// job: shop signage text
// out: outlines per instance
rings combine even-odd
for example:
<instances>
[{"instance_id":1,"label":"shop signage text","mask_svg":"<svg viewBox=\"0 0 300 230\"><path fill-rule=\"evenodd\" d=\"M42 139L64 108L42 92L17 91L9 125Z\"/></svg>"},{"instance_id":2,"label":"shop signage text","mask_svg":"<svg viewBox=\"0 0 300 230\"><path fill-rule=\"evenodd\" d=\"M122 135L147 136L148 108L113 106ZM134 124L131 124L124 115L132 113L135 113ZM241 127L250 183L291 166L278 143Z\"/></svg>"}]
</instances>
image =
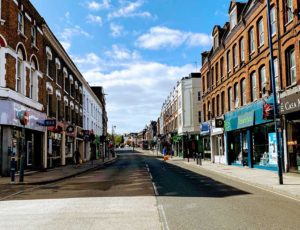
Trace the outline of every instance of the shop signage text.
<instances>
[{"instance_id":1,"label":"shop signage text","mask_svg":"<svg viewBox=\"0 0 300 230\"><path fill-rule=\"evenodd\" d=\"M293 94L281 99L281 112L282 114L286 114L298 111L300 110L300 94L294 93L296 94Z\"/></svg>"},{"instance_id":2,"label":"shop signage text","mask_svg":"<svg viewBox=\"0 0 300 230\"><path fill-rule=\"evenodd\" d=\"M46 120L38 121L37 124L41 126L45 126L49 127L50 126L56 126L56 120L50 119L52 120Z\"/></svg>"},{"instance_id":3,"label":"shop signage text","mask_svg":"<svg viewBox=\"0 0 300 230\"><path fill-rule=\"evenodd\" d=\"M252 111L250 112L248 112L242 115L239 115L238 118L238 127L239 129L242 128L248 127L253 125L254 123L254 112Z\"/></svg>"}]
</instances>

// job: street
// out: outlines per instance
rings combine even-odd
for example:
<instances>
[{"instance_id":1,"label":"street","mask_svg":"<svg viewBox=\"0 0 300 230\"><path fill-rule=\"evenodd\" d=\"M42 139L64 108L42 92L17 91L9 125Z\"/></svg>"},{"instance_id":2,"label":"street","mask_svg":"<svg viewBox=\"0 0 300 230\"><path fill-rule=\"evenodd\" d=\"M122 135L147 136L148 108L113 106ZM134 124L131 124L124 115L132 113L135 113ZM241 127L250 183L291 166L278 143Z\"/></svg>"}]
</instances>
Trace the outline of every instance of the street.
<instances>
[{"instance_id":1,"label":"street","mask_svg":"<svg viewBox=\"0 0 300 230\"><path fill-rule=\"evenodd\" d=\"M146 151L133 153L128 149L119 151L119 160L110 166L59 182L40 186L33 186L28 190L16 194L17 186L12 190L15 195L7 197L5 201L0 201L0 221L3 229L130 229L252 229L299 229L300 220L299 215L300 206L297 201L273 194L244 184L198 168L190 168L179 159L165 162Z\"/></svg>"}]
</instances>

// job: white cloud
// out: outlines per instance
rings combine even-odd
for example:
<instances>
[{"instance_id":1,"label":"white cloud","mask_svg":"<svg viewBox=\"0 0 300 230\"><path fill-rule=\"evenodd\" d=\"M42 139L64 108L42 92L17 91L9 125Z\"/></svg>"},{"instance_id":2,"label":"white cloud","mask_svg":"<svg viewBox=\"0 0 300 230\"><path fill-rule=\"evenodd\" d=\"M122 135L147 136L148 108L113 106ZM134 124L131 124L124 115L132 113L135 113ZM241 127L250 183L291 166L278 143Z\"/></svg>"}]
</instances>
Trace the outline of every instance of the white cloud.
<instances>
[{"instance_id":1,"label":"white cloud","mask_svg":"<svg viewBox=\"0 0 300 230\"><path fill-rule=\"evenodd\" d=\"M139 0L135 2L130 2L126 5L115 11L108 14L108 19L118 18L125 17L137 17L148 18L152 16L151 13L150 13L146 11L141 12L137 11L143 4L144 2L141 0Z\"/></svg>"},{"instance_id":2,"label":"white cloud","mask_svg":"<svg viewBox=\"0 0 300 230\"><path fill-rule=\"evenodd\" d=\"M107 51L105 54L110 58L116 60L136 60L140 58L140 56L138 52L136 51L131 51L127 49L117 45L113 45L112 47L112 51Z\"/></svg>"},{"instance_id":3,"label":"white cloud","mask_svg":"<svg viewBox=\"0 0 300 230\"><path fill-rule=\"evenodd\" d=\"M65 28L62 32L58 33L58 35L60 42L66 50L69 50L72 44L72 38L76 36L82 36L88 38L92 37L91 36L90 34L83 30L80 26L76 25L72 27Z\"/></svg>"},{"instance_id":4,"label":"white cloud","mask_svg":"<svg viewBox=\"0 0 300 230\"><path fill-rule=\"evenodd\" d=\"M203 46L203 47L211 45L211 38L209 35L201 33L194 33L171 29L170 28L157 26L150 28L149 32L140 36L135 43L138 47L146 49L157 50L163 48L173 48L178 47L184 44L191 46Z\"/></svg>"},{"instance_id":5,"label":"white cloud","mask_svg":"<svg viewBox=\"0 0 300 230\"><path fill-rule=\"evenodd\" d=\"M87 17L87 21L88 23L92 23L97 24L101 26L102 24L102 18L99 16L89 14Z\"/></svg>"},{"instance_id":6,"label":"white cloud","mask_svg":"<svg viewBox=\"0 0 300 230\"><path fill-rule=\"evenodd\" d=\"M92 10L110 9L109 8L111 7L110 2L112 1L108 0L103 0L102 3L100 3L96 1L88 2L87 7Z\"/></svg>"},{"instance_id":7,"label":"white cloud","mask_svg":"<svg viewBox=\"0 0 300 230\"><path fill-rule=\"evenodd\" d=\"M121 36L123 31L123 27L120 25L118 25L114 23L110 23L111 36L116 37L117 37Z\"/></svg>"}]
</instances>

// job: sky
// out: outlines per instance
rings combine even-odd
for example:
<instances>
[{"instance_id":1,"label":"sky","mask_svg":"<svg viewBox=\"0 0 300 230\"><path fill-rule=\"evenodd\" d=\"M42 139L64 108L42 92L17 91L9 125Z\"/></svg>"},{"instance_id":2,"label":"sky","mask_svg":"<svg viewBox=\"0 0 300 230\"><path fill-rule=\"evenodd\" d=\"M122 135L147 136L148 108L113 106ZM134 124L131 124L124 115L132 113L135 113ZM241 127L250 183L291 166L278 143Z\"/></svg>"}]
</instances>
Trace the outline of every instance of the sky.
<instances>
[{"instance_id":1,"label":"sky","mask_svg":"<svg viewBox=\"0 0 300 230\"><path fill-rule=\"evenodd\" d=\"M199 71L201 66L201 52L211 49L212 41L211 33L214 25L223 25L229 19L228 12L230 0L30 0L45 20L85 78L91 86L103 86L106 94L108 118L108 132L111 132L112 126L116 126L115 132L121 134L141 131L152 120L158 119L163 103L181 78L187 76L192 72Z\"/></svg>"}]
</instances>

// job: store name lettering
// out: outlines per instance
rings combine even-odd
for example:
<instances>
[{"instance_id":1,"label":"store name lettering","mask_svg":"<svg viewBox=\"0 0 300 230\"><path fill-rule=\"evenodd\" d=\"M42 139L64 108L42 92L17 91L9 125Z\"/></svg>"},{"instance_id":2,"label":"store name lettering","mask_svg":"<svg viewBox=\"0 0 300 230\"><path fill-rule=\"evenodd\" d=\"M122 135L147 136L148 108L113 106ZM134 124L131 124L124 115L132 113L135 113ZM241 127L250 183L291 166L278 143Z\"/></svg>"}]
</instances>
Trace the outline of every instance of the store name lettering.
<instances>
[{"instance_id":1,"label":"store name lettering","mask_svg":"<svg viewBox=\"0 0 300 230\"><path fill-rule=\"evenodd\" d=\"M298 99L297 102L286 102L284 105L285 110L288 110L286 111L300 107L300 99Z\"/></svg>"},{"instance_id":2,"label":"store name lettering","mask_svg":"<svg viewBox=\"0 0 300 230\"><path fill-rule=\"evenodd\" d=\"M238 122L240 123L238 124L247 124L251 122L252 122L253 118L252 120L252 117L245 117L243 118L239 118Z\"/></svg>"}]
</instances>

